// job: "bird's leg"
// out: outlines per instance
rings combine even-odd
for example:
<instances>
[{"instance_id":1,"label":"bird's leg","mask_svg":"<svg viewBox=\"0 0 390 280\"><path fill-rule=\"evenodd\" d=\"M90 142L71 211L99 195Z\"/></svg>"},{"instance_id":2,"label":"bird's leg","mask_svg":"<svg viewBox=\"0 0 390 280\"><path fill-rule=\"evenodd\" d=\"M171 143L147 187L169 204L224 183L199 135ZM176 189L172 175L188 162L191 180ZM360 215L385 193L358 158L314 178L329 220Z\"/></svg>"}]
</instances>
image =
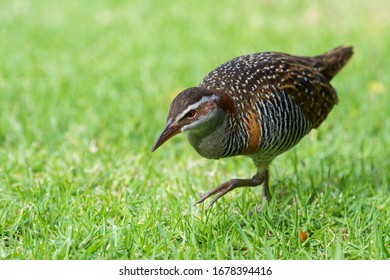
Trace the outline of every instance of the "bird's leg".
<instances>
[{"instance_id":1,"label":"bird's leg","mask_svg":"<svg viewBox=\"0 0 390 280\"><path fill-rule=\"evenodd\" d=\"M254 187L259 185L263 182L265 177L264 177L262 173L258 173L250 179L233 179L219 185L215 188L209 192L203 195L196 203L197 204L204 202L206 199L216 194L217 194L215 198L212 201L209 206L213 205L217 200L227 193L238 187ZM269 195L268 184L267 186L267 192L266 190L267 195Z\"/></svg>"},{"instance_id":2,"label":"bird's leg","mask_svg":"<svg viewBox=\"0 0 390 280\"><path fill-rule=\"evenodd\" d=\"M263 171L263 179L264 177L263 184L263 193L262 195L263 199L267 200L271 199L271 194L269 188L269 172L268 168Z\"/></svg>"},{"instance_id":3,"label":"bird's leg","mask_svg":"<svg viewBox=\"0 0 390 280\"><path fill-rule=\"evenodd\" d=\"M271 199L271 194L269 188L269 171L267 166L266 168L264 168L262 173L263 175L263 187L262 200L260 204L256 207L257 212L261 212L263 208L264 203L269 200Z\"/></svg>"}]
</instances>

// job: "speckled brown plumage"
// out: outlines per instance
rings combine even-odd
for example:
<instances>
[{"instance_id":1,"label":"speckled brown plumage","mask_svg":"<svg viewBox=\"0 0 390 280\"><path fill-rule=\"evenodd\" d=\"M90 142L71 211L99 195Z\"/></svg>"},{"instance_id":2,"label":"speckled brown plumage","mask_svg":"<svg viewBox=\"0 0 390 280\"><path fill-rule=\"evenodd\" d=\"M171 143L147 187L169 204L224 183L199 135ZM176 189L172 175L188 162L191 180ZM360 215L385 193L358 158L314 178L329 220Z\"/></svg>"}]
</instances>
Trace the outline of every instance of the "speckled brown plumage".
<instances>
[{"instance_id":1,"label":"speckled brown plumage","mask_svg":"<svg viewBox=\"0 0 390 280\"><path fill-rule=\"evenodd\" d=\"M324 120L332 108L338 101L336 92L329 82L345 64L352 55L352 48L339 47L322 55L311 57L301 57L288 55L283 53L269 52L247 55L238 57L227 62L218 67L207 75L199 85L203 87L226 92L237 102L244 102L244 107L249 106L253 107L253 103L258 99L264 99L273 98L275 94L284 91L293 98L295 102L301 106L315 129Z\"/></svg>"},{"instance_id":2,"label":"speckled brown plumage","mask_svg":"<svg viewBox=\"0 0 390 280\"><path fill-rule=\"evenodd\" d=\"M252 158L259 171L252 179L234 179L222 184L202 197L198 202L203 202L206 198L216 194L213 203L226 193L237 187L258 185L264 182L264 197L269 197L268 182L268 167L275 157L295 146L311 129L316 128L322 123L338 100L335 89L331 86L330 81L352 56L352 47L339 47L321 55L312 57L303 57L274 52L259 53L241 56L228 61L209 73L197 87L187 89L180 93L171 103L166 127L153 147L153 151L171 137L183 131L188 132L188 139L198 153L207 158L220 158L241 155L245 155Z\"/></svg>"}]
</instances>

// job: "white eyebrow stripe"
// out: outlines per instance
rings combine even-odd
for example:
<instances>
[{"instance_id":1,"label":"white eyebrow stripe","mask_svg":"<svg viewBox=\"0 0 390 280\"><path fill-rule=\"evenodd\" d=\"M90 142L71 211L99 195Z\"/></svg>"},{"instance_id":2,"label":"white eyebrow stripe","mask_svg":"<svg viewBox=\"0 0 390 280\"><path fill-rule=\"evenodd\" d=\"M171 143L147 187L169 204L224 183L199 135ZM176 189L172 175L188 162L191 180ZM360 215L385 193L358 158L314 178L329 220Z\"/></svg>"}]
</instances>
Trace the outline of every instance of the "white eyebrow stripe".
<instances>
[{"instance_id":1,"label":"white eyebrow stripe","mask_svg":"<svg viewBox=\"0 0 390 280\"><path fill-rule=\"evenodd\" d=\"M177 122L182 118L183 118L185 114L187 114L190 110L194 110L198 108L199 106L205 102L213 100L217 100L218 98L218 96L214 95L209 96L205 96L200 99L199 101L187 107L188 108L181 113L181 114L176 117L175 122Z\"/></svg>"}]
</instances>

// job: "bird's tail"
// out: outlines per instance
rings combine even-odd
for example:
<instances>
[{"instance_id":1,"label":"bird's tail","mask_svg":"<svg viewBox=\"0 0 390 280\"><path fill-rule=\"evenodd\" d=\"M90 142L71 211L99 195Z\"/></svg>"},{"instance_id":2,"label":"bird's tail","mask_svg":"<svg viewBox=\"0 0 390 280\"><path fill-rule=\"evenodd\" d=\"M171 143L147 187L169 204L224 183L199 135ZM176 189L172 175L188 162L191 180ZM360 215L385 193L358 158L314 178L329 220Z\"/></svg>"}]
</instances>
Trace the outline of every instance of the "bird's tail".
<instances>
[{"instance_id":1,"label":"bird's tail","mask_svg":"<svg viewBox=\"0 0 390 280\"><path fill-rule=\"evenodd\" d=\"M353 54L353 46L346 47L340 46L320 55L312 57L313 66L321 73L330 81L346 64Z\"/></svg>"}]
</instances>

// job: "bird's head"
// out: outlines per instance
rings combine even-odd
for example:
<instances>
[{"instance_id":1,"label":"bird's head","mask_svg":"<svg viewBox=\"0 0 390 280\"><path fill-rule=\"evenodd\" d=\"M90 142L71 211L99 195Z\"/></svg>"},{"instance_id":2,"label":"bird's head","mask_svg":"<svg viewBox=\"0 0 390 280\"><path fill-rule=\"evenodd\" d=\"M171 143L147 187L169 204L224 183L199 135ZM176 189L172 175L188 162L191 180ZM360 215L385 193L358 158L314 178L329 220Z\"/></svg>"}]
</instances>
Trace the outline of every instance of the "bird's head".
<instances>
[{"instance_id":1,"label":"bird's head","mask_svg":"<svg viewBox=\"0 0 390 280\"><path fill-rule=\"evenodd\" d=\"M152 152L155 150L172 137L182 132L186 132L202 134L206 135L212 130L216 128L223 120L227 111L234 110L234 105L230 98L224 93L219 91L198 87L193 87L185 90L178 94L171 103L165 128L157 139L152 148Z\"/></svg>"}]
</instances>

